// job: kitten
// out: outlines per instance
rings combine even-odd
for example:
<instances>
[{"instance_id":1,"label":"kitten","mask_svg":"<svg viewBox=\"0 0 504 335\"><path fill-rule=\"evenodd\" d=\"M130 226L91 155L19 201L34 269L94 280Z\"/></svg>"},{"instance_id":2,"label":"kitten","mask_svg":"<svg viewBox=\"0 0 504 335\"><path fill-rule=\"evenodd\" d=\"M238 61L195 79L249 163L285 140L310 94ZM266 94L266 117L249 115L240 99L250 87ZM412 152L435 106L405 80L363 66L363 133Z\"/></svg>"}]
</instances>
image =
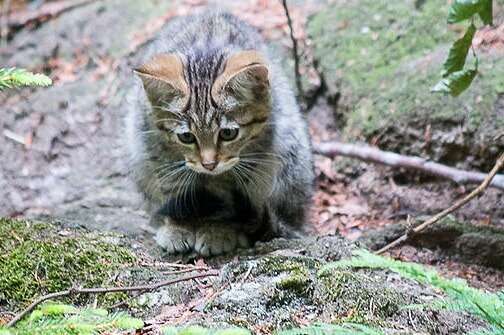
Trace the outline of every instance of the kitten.
<instances>
[{"instance_id":1,"label":"kitten","mask_svg":"<svg viewBox=\"0 0 504 335\"><path fill-rule=\"evenodd\" d=\"M169 23L145 52L142 65L136 69L135 100L131 105L127 121L127 130L131 155L131 173L139 189L145 197L152 223L159 228L155 238L159 245L171 253L196 252L202 255L215 255L280 235L294 235L302 228L312 193L313 173L311 150L306 124L297 106L294 95L281 71L280 60L273 58L258 32L248 25L229 14L211 12L200 15L177 18Z\"/></svg>"}]
</instances>

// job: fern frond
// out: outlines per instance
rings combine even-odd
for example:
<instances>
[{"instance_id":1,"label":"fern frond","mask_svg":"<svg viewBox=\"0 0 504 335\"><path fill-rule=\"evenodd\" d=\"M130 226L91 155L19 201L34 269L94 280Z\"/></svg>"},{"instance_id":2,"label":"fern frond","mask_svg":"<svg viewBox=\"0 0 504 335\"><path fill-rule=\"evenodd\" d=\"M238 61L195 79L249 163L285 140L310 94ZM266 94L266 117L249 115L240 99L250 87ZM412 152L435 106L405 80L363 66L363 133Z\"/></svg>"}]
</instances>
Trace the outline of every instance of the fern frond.
<instances>
[{"instance_id":1,"label":"fern frond","mask_svg":"<svg viewBox=\"0 0 504 335\"><path fill-rule=\"evenodd\" d=\"M143 328L143 322L122 312L110 314L105 310L101 309L92 309L88 308L80 309L70 305L60 304L44 304L35 311L25 320L20 322L13 328L0 328L0 335L64 335L69 334L90 335L108 333L113 333L117 330L133 330Z\"/></svg>"},{"instance_id":2,"label":"fern frond","mask_svg":"<svg viewBox=\"0 0 504 335\"><path fill-rule=\"evenodd\" d=\"M35 74L27 71L23 69L13 68L0 68L0 91L9 88L14 88L26 86L48 86L52 84L52 80L48 77L42 74Z\"/></svg>"},{"instance_id":3,"label":"fern frond","mask_svg":"<svg viewBox=\"0 0 504 335\"><path fill-rule=\"evenodd\" d=\"M462 279L446 279L442 277L435 271L418 264L403 262L388 258L376 255L365 250L358 250L354 252L354 257L326 265L318 273L322 276L329 275L332 269L353 267L356 268L377 268L388 269L397 273L404 277L414 280L418 282L436 287L445 292L451 300L448 304L453 308L467 311L480 317L488 322L491 326L490 330L495 334L504 334L504 300L502 293L498 294L487 292L471 287Z\"/></svg>"},{"instance_id":4,"label":"fern frond","mask_svg":"<svg viewBox=\"0 0 504 335\"><path fill-rule=\"evenodd\" d=\"M189 326L184 328L172 327L166 327L161 330L162 335L251 335L250 331L244 328L240 328L236 327L223 329L211 329L205 328L198 326Z\"/></svg>"},{"instance_id":5,"label":"fern frond","mask_svg":"<svg viewBox=\"0 0 504 335\"><path fill-rule=\"evenodd\" d=\"M323 324L316 324L302 328L293 329L281 331L275 334L280 335L384 335L385 333L380 330L376 328L361 324L349 323L339 324L341 325Z\"/></svg>"}]
</instances>

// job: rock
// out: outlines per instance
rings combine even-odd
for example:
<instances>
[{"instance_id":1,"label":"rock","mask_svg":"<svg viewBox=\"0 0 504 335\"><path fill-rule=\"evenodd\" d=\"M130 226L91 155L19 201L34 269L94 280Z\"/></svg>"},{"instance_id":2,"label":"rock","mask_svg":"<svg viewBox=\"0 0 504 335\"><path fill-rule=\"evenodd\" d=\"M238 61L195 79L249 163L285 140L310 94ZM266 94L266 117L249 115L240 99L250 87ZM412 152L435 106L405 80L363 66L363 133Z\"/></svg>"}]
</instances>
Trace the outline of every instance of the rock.
<instances>
[{"instance_id":1,"label":"rock","mask_svg":"<svg viewBox=\"0 0 504 335\"><path fill-rule=\"evenodd\" d=\"M446 254L466 263L482 265L504 270L504 229L490 226L485 226L481 225L477 226L456 220L453 217L449 216L428 227L424 230L411 236L407 243L416 246L429 248L434 250L440 248ZM371 249L376 250L386 245L405 233L407 227L403 224L393 224L379 230L365 232L359 241Z\"/></svg>"},{"instance_id":2,"label":"rock","mask_svg":"<svg viewBox=\"0 0 504 335\"><path fill-rule=\"evenodd\" d=\"M463 313L436 309L429 304L442 297L439 292L385 270L334 269L328 272L318 272L324 264L349 257L354 247L338 236L308 237L295 240L278 239L258 244L256 248L241 250L236 254L210 259L206 262L219 270L218 278L182 282L147 293L127 302L127 307L134 315L148 319L149 324L177 326L199 325L207 327L239 326L262 333L320 322L328 323L357 322L379 327L388 334L423 333L464 334L484 326L484 322ZM80 253L71 248L60 250L60 256L69 253L56 278L49 272L39 271L54 263L53 258L39 257L37 267L15 268L10 272L0 271L0 284L7 281L12 271L25 271L23 281L33 280L32 291L18 303L22 304L40 294L65 289L73 285L90 286L123 286L150 283L186 275L182 274L170 274L169 265L148 266L156 261L142 249L131 250L127 247L134 243L128 238L115 234L113 238L102 232L98 234L57 222L34 222L3 219L1 227L2 255L0 259L4 262L16 257L18 248L36 242L42 249L33 248L32 255L38 255L48 245L58 248L67 248L66 240L79 245ZM0 310L12 310L15 287L10 287L5 301L6 288L2 287ZM125 294L100 296L98 300L100 305L105 307L128 298ZM404 310L404 305L425 304L422 308ZM88 304L88 297L83 297L73 303ZM55 238L52 232L65 230L66 234ZM80 260L84 255L86 260L83 264L72 262L74 258Z\"/></svg>"},{"instance_id":3,"label":"rock","mask_svg":"<svg viewBox=\"0 0 504 335\"><path fill-rule=\"evenodd\" d=\"M489 170L500 152L504 151L504 139L496 141L495 137L504 130L504 59L501 51L489 52L477 49L481 75L461 97L455 98L431 93L430 89L441 78L440 72L450 44L459 36L446 24L448 3L430 0L421 3L413 1L383 2L369 0L349 1L338 0L310 19L308 31L313 41L315 57L326 80L329 91L329 100L336 100L335 112L343 116L345 121L342 127L347 140L363 139L377 144L382 149L431 158L436 161L465 168ZM468 66L472 66L473 60L468 59Z\"/></svg>"}]
</instances>

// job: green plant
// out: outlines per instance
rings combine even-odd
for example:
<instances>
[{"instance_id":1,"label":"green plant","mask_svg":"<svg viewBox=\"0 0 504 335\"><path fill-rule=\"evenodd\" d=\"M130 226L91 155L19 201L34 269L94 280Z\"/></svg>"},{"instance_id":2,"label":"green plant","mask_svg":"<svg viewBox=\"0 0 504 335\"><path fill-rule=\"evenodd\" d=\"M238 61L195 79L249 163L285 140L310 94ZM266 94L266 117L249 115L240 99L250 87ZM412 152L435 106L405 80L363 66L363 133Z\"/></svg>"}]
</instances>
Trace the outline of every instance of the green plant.
<instances>
[{"instance_id":1,"label":"green plant","mask_svg":"<svg viewBox=\"0 0 504 335\"><path fill-rule=\"evenodd\" d=\"M134 318L125 313L117 313L109 314L106 310L89 308L80 309L70 305L53 303L43 305L33 312L27 319L20 322L14 327L10 328L4 328L0 327L0 335L57 335L76 334L80 335L103 334L112 334L118 331L139 329L143 327L143 323L140 319Z\"/></svg>"},{"instance_id":2,"label":"green plant","mask_svg":"<svg viewBox=\"0 0 504 335\"><path fill-rule=\"evenodd\" d=\"M442 78L432 89L433 92L449 93L453 96L459 95L468 88L478 73L478 59L473 48L474 64L473 68L464 69L466 61L469 51L472 47L472 41L476 32L475 19L478 16L485 25L492 25L492 0L455 0L450 7L447 22L451 24L457 23L468 20L471 22L464 35L454 43L450 49L448 56L443 65Z\"/></svg>"},{"instance_id":3,"label":"green plant","mask_svg":"<svg viewBox=\"0 0 504 335\"><path fill-rule=\"evenodd\" d=\"M110 284L110 279L120 267L132 264L136 258L127 248L109 242L104 238L99 238L95 234L80 232L74 236L60 236L52 224L33 221L0 218L0 300L15 309L21 308L38 296L67 289L75 285L90 287ZM98 297L102 299L113 298L112 294ZM117 299L122 300L122 296Z\"/></svg>"},{"instance_id":4,"label":"green plant","mask_svg":"<svg viewBox=\"0 0 504 335\"><path fill-rule=\"evenodd\" d=\"M384 335L385 333L380 330L366 325L353 323L345 323L340 325L322 324L316 324L301 328L297 328L278 332L277 335Z\"/></svg>"},{"instance_id":5,"label":"green plant","mask_svg":"<svg viewBox=\"0 0 504 335\"><path fill-rule=\"evenodd\" d=\"M385 335L382 331L365 325L352 323L345 323L340 325L322 324L314 324L306 327L284 330L274 333L277 335L355 335ZM167 327L162 330L162 335L249 335L252 333L248 330L243 328L231 328L214 330L197 326L190 326L185 328Z\"/></svg>"},{"instance_id":6,"label":"green plant","mask_svg":"<svg viewBox=\"0 0 504 335\"><path fill-rule=\"evenodd\" d=\"M10 88L14 88L26 86L48 86L52 84L52 80L48 77L42 74L35 74L27 71L23 69L13 68L0 68L0 91Z\"/></svg>"},{"instance_id":7,"label":"green plant","mask_svg":"<svg viewBox=\"0 0 504 335\"><path fill-rule=\"evenodd\" d=\"M166 327L161 330L163 335L250 335L251 333L248 329L240 328L236 327L224 329L211 329L205 328L198 326L189 326L180 328L176 327Z\"/></svg>"},{"instance_id":8,"label":"green plant","mask_svg":"<svg viewBox=\"0 0 504 335\"><path fill-rule=\"evenodd\" d=\"M464 280L458 279L447 279L440 276L436 271L428 269L421 265L417 264L398 261L392 259L379 256L364 250L357 250L354 254L355 257L328 264L320 270L320 274L327 274L333 269L353 267L360 268L379 268L388 269L397 273L404 277L438 288L445 292L449 298L443 305L452 309L463 310L467 311L487 321L489 325L489 329L485 332L481 332L478 334L504 334L504 295L502 292L497 294L487 292L468 286Z\"/></svg>"}]
</instances>

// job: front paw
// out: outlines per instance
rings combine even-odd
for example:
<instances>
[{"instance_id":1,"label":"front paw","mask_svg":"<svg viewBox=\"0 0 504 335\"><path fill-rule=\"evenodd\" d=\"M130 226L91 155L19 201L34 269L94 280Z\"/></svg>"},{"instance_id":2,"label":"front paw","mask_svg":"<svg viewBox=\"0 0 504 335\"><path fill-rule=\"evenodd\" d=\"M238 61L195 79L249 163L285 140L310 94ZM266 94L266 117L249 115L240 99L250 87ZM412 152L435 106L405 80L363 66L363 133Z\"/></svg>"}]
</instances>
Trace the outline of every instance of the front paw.
<instances>
[{"instance_id":1,"label":"front paw","mask_svg":"<svg viewBox=\"0 0 504 335\"><path fill-rule=\"evenodd\" d=\"M221 226L216 226L210 225L199 229L196 233L196 240L194 248L196 252L203 256L218 255L232 251L238 247L245 248L249 246L248 237L243 233L239 232L235 229Z\"/></svg>"},{"instance_id":2,"label":"front paw","mask_svg":"<svg viewBox=\"0 0 504 335\"><path fill-rule=\"evenodd\" d=\"M194 248L195 240L195 234L193 230L184 227L176 226L167 222L164 225L160 227L156 234L155 239L159 246L166 250L166 252L170 254L181 253L185 253L189 252Z\"/></svg>"}]
</instances>

